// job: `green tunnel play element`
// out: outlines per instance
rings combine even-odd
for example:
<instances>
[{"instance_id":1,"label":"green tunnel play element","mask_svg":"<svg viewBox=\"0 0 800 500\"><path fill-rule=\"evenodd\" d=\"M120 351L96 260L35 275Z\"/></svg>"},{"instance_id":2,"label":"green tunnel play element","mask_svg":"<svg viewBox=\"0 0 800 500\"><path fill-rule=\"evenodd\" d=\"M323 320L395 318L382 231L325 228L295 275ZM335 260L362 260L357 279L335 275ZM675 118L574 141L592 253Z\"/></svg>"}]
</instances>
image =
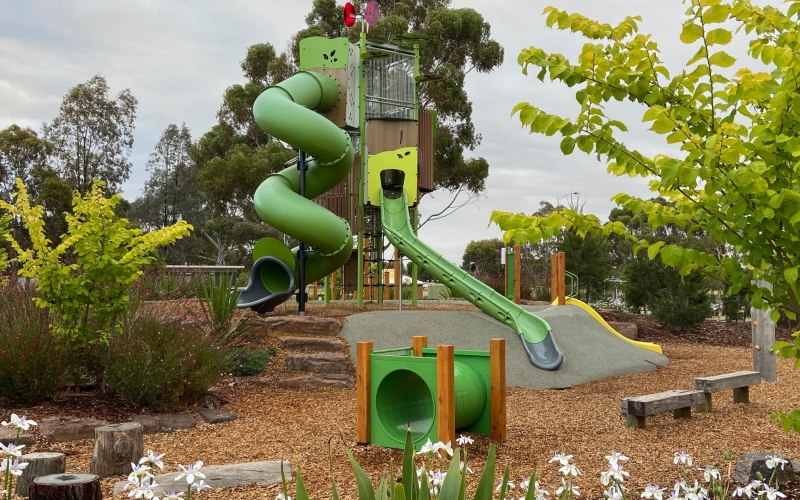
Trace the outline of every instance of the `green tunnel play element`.
<instances>
[{"instance_id":1,"label":"green tunnel play element","mask_svg":"<svg viewBox=\"0 0 800 500\"><path fill-rule=\"evenodd\" d=\"M409 348L398 351L374 351L371 355L371 442L375 445L400 449L404 446L407 428L411 427L412 438L417 449L429 439L435 443L438 439L438 413L437 406L438 394L436 349L425 348L422 357L411 356ZM455 422L457 431L488 435L491 431L490 392L490 360L488 351L454 350L454 363ZM399 355L402 350L406 355Z\"/></svg>"},{"instance_id":2,"label":"green tunnel play element","mask_svg":"<svg viewBox=\"0 0 800 500\"><path fill-rule=\"evenodd\" d=\"M406 190L388 190L385 185L381 192L381 221L384 232L391 243L413 262L424 269L436 279L453 290L487 314L514 329L520 336L523 346L529 359L534 366L546 370L557 370L561 365L563 358L553 338L549 324L541 318L517 305L442 256L416 237L410 223Z\"/></svg>"},{"instance_id":3,"label":"green tunnel play element","mask_svg":"<svg viewBox=\"0 0 800 500\"><path fill-rule=\"evenodd\" d=\"M253 107L255 121L264 132L306 152L313 160L308 163L305 197L299 195L299 171L294 165L266 178L254 193L254 207L259 216L272 227L301 241L313 248L307 255L305 279L307 283L321 279L343 266L352 253L353 241L348 222L310 200L338 185L348 174L353 165L354 153L349 135L317 112L331 110L338 102L341 94L338 82L329 76L309 71L301 71L277 85L267 88L256 100ZM261 280L267 293L290 282L283 266L271 265L260 268ZM293 271L297 282L299 267L296 263L298 248L291 249L291 256L287 257L289 252L274 244L275 252L270 252L268 247L258 249L261 257L270 256L280 259Z\"/></svg>"}]
</instances>

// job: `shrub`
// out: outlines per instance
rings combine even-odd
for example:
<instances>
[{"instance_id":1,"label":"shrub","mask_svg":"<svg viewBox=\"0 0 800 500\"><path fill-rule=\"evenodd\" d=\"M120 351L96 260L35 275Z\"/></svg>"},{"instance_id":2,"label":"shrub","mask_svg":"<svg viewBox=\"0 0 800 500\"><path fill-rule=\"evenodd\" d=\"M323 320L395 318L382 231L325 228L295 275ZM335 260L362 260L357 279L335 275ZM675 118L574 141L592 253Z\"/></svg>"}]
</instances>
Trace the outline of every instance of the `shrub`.
<instances>
[{"instance_id":1,"label":"shrub","mask_svg":"<svg viewBox=\"0 0 800 500\"><path fill-rule=\"evenodd\" d=\"M230 275L224 274L218 277L211 276L202 281L197 293L204 322L216 341L224 346L235 345L251 328L245 317L237 311L237 306L239 294L234 280Z\"/></svg>"},{"instance_id":2,"label":"shrub","mask_svg":"<svg viewBox=\"0 0 800 500\"><path fill-rule=\"evenodd\" d=\"M27 403L34 402L52 395L63 385L68 368L64 352L50 334L47 313L35 305L30 292L19 285L15 283L0 286L0 382L0 395L13 401Z\"/></svg>"},{"instance_id":3,"label":"shrub","mask_svg":"<svg viewBox=\"0 0 800 500\"><path fill-rule=\"evenodd\" d=\"M172 300L196 298L196 292L201 283L202 278L198 275L194 274L187 276L183 276L168 272L162 268L152 268L145 271L136 282L134 286L142 300L148 301L165 300Z\"/></svg>"},{"instance_id":4,"label":"shrub","mask_svg":"<svg viewBox=\"0 0 800 500\"><path fill-rule=\"evenodd\" d=\"M255 375L262 372L275 352L273 348L265 349L255 349L245 346L237 346L228 350L227 365L226 363L225 373L231 373L236 376L246 376Z\"/></svg>"},{"instance_id":5,"label":"shrub","mask_svg":"<svg viewBox=\"0 0 800 500\"><path fill-rule=\"evenodd\" d=\"M106 368L107 385L123 399L158 409L171 409L180 407L183 403L193 400L217 382L225 366L225 354L208 334L194 325L173 319L163 320L154 315L132 312L126 319L119 334L112 338L111 349Z\"/></svg>"}]
</instances>

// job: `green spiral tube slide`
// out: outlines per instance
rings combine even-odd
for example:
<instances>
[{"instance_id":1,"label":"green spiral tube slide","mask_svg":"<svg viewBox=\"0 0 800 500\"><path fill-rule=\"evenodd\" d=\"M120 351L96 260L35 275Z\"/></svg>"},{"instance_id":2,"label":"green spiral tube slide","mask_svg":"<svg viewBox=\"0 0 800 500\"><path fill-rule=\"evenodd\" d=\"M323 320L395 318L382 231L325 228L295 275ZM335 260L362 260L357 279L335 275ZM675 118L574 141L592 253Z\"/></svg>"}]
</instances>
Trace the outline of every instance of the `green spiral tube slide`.
<instances>
[{"instance_id":1,"label":"green spiral tube slide","mask_svg":"<svg viewBox=\"0 0 800 500\"><path fill-rule=\"evenodd\" d=\"M514 329L519 334L524 349L531 363L538 368L551 371L559 368L563 361L563 357L556 344L549 324L544 320L509 300L443 257L417 238L412 229L409 218L406 192L402 187L402 180L383 181L392 178L391 172L403 174L396 170L382 172L381 209L381 221L383 229L389 240L400 252L441 282L489 315Z\"/></svg>"},{"instance_id":2,"label":"green spiral tube slide","mask_svg":"<svg viewBox=\"0 0 800 500\"><path fill-rule=\"evenodd\" d=\"M259 216L272 227L305 243L311 247L306 259L306 281L311 282L325 277L344 265L352 253L353 241L349 225L346 221L310 200L335 187L346 177L353 165L354 153L349 135L316 111L325 112L337 105L341 91L338 83L333 77L309 71L301 71L280 83L266 89L256 100L253 107L255 121L264 132L307 153L313 160L308 162L306 177L305 196L300 195L300 174L296 167L289 167L278 173L268 176L257 189L254 196L254 206ZM277 240L271 240L259 253L260 257L253 267L249 284L239 297L238 306L251 308L261 312L268 312L291 296L298 282L298 247L290 249Z\"/></svg>"}]
</instances>

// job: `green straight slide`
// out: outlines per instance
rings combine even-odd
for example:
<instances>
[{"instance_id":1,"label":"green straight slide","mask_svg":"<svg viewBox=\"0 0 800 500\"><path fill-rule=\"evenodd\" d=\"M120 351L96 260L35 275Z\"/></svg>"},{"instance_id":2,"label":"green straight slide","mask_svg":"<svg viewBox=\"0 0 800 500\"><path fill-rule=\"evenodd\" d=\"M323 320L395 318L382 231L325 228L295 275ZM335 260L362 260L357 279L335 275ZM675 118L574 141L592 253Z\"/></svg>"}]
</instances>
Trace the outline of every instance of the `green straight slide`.
<instances>
[{"instance_id":1,"label":"green straight slide","mask_svg":"<svg viewBox=\"0 0 800 500\"><path fill-rule=\"evenodd\" d=\"M255 121L264 132L305 152L314 159L308 162L304 197L300 195L300 172L294 165L267 177L256 190L254 197L254 207L259 216L272 227L305 243L312 248L307 254L305 277L307 283L321 279L343 266L353 251L353 240L348 222L310 200L335 187L346 177L353 165L354 153L349 135L316 111L325 112L336 106L340 97L339 83L330 76L308 71L302 71L276 85L267 88L256 100L253 107ZM298 281L298 247L290 249L277 239L266 239L257 244L253 254L259 258L253 266L249 284L239 297L238 307L248 307L262 313L269 311L292 296Z\"/></svg>"},{"instance_id":2,"label":"green straight slide","mask_svg":"<svg viewBox=\"0 0 800 500\"><path fill-rule=\"evenodd\" d=\"M424 269L435 278L497 320L508 325L518 333L530 362L538 368L551 371L559 368L563 361L563 357L556 344L549 325L545 320L525 310L454 264L448 261L416 237L410 223L407 201L407 195L403 187L402 172L395 170L382 171L381 212L381 220L384 232L391 243L413 262Z\"/></svg>"}]
</instances>

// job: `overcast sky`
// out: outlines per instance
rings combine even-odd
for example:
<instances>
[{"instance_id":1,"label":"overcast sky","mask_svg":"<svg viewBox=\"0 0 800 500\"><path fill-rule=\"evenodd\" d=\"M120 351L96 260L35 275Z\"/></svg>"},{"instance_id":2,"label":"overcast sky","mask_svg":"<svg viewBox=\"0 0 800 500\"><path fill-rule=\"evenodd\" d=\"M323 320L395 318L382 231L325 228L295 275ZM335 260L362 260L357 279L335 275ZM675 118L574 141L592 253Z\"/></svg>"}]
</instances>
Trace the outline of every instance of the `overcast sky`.
<instances>
[{"instance_id":1,"label":"overcast sky","mask_svg":"<svg viewBox=\"0 0 800 500\"><path fill-rule=\"evenodd\" d=\"M99 73L105 76L114 94L128 87L139 101L131 177L124 187L125 197L137 198L146 177L145 162L167 124L185 122L196 140L214 124L224 88L243 81L239 65L249 45L269 41L279 50L286 50L289 37L304 26L304 15L310 10L311 0L18 0L0 0L0 129L15 123L38 130L57 115L62 96L73 86ZM471 155L485 157L491 165L485 195L479 202L422 228L420 237L450 260L459 263L468 241L502 236L497 226L488 226L492 209L532 213L541 200L565 202L567 193L578 192L587 212L606 217L614 205L609 199L619 191L649 197L646 179L612 178L603 163L579 152L565 158L559 150L560 139L528 134L509 113L516 103L525 100L548 111L575 118L574 90L553 82L544 83L522 74L516 58L522 48L533 45L574 58L585 41L578 36L546 28L541 11L549 4L614 24L631 15L643 15L640 32L653 35L672 74L677 73L697 49L681 44L678 38L686 6L681 0L452 0L452 6L477 9L491 25L493 37L505 48L505 63L491 74L469 73L466 87L474 107L473 120L484 141ZM661 142L635 127L629 134L630 145L650 155L665 151ZM421 208L422 216L439 211L452 197L442 191L424 199ZM639 122L643 111L632 105L612 106L629 126Z\"/></svg>"}]
</instances>

